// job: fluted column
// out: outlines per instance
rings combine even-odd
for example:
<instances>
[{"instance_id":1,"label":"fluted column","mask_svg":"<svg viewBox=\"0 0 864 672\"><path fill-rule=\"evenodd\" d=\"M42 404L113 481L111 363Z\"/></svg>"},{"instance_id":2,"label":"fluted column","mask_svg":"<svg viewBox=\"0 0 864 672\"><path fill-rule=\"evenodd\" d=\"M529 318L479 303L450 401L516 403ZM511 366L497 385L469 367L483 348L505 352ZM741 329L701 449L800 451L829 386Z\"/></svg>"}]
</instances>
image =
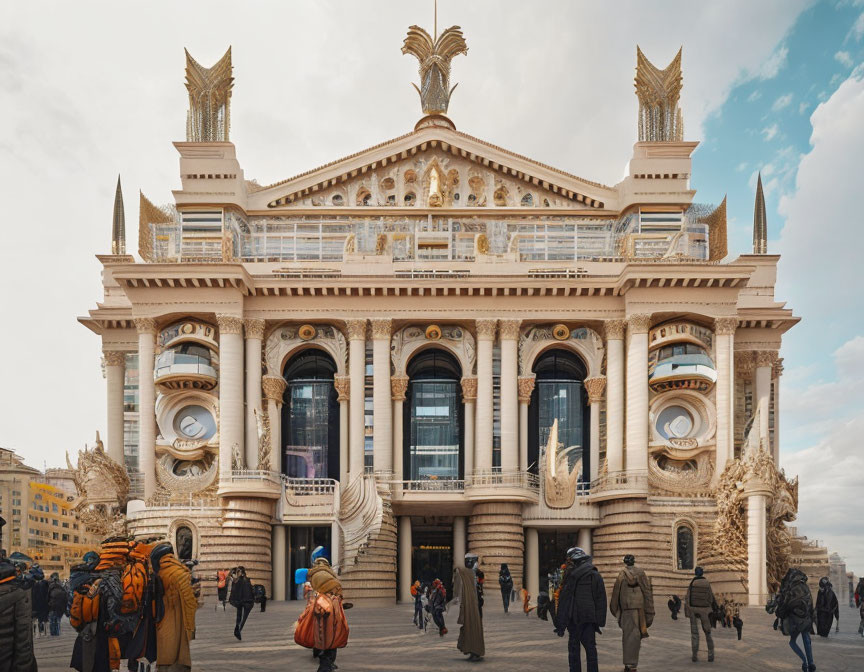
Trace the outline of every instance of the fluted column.
<instances>
[{"instance_id":1,"label":"fluted column","mask_svg":"<svg viewBox=\"0 0 864 672\"><path fill-rule=\"evenodd\" d=\"M152 318L138 318L134 320L138 334L139 388L139 469L142 474L145 500L150 498L155 492L156 487L155 466L155 440L156 436L154 368L156 323Z\"/></svg>"},{"instance_id":2,"label":"fluted column","mask_svg":"<svg viewBox=\"0 0 864 672\"><path fill-rule=\"evenodd\" d=\"M519 468L524 471L527 471L530 465L528 463L528 412L532 393L535 386L535 375L523 376L518 379L519 422Z\"/></svg>"},{"instance_id":3,"label":"fluted column","mask_svg":"<svg viewBox=\"0 0 864 672\"><path fill-rule=\"evenodd\" d=\"M756 351L756 366L754 378L755 384L755 406L759 413L758 422L760 445L770 452L771 448L770 443L769 419L770 405L771 381L774 366L777 360L777 351L773 350Z\"/></svg>"},{"instance_id":4,"label":"fluted column","mask_svg":"<svg viewBox=\"0 0 864 672\"><path fill-rule=\"evenodd\" d=\"M344 485L348 483L349 461L349 410L350 388L350 377L346 375L337 375L334 376L334 386L337 392L337 400L339 404L339 419L340 435L339 444L339 482Z\"/></svg>"},{"instance_id":5,"label":"fluted column","mask_svg":"<svg viewBox=\"0 0 864 672\"><path fill-rule=\"evenodd\" d=\"M254 411L262 412L262 343L265 326L265 321L261 319L246 319L244 322L246 334L245 350L246 384L246 411L245 415L246 429L245 433L246 449L246 462L249 469L265 469L258 465L258 437L257 422Z\"/></svg>"},{"instance_id":6,"label":"fluted column","mask_svg":"<svg viewBox=\"0 0 864 672\"><path fill-rule=\"evenodd\" d=\"M243 320L238 316L216 314L219 331L219 407L220 455L220 476L224 483L230 478L233 469L232 456L236 450L241 455L245 455L244 418L243 408L244 374Z\"/></svg>"},{"instance_id":7,"label":"fluted column","mask_svg":"<svg viewBox=\"0 0 864 672\"><path fill-rule=\"evenodd\" d=\"M715 387L716 393L717 424L716 435L716 464L713 482L716 484L729 462L734 459L734 415L732 387L734 364L734 335L737 328L737 317L715 319L715 351L717 378Z\"/></svg>"},{"instance_id":8,"label":"fluted column","mask_svg":"<svg viewBox=\"0 0 864 672\"><path fill-rule=\"evenodd\" d=\"M600 437L600 413L606 386L606 377L599 376L585 379L584 383L588 394L590 407L590 430L589 477L591 482L597 479L599 471Z\"/></svg>"},{"instance_id":9,"label":"fluted column","mask_svg":"<svg viewBox=\"0 0 864 672\"><path fill-rule=\"evenodd\" d=\"M104 352L107 406L107 430L106 441L107 455L117 463L125 466L124 449L124 393L125 371L125 352L108 351Z\"/></svg>"},{"instance_id":10,"label":"fluted column","mask_svg":"<svg viewBox=\"0 0 864 672\"><path fill-rule=\"evenodd\" d=\"M626 370L626 458L625 465L627 471L647 471L648 459L648 334L651 318L650 314L633 314L628 319L628 344Z\"/></svg>"},{"instance_id":11,"label":"fluted column","mask_svg":"<svg viewBox=\"0 0 864 672\"><path fill-rule=\"evenodd\" d=\"M607 358L607 379L606 416L607 435L606 442L606 460L608 473L623 471L623 463L624 415L625 411L624 404L624 347L623 342L626 324L625 320L610 320L605 323Z\"/></svg>"},{"instance_id":12,"label":"fluted column","mask_svg":"<svg viewBox=\"0 0 864 672\"><path fill-rule=\"evenodd\" d=\"M475 428L476 435L475 450L475 470L491 471L493 461L493 343L495 336L497 320L493 319L480 319L476 321L477 339L477 394Z\"/></svg>"},{"instance_id":13,"label":"fluted column","mask_svg":"<svg viewBox=\"0 0 864 672\"><path fill-rule=\"evenodd\" d=\"M374 457L374 471L379 472L393 472L392 399L390 376L390 344L392 320L376 318L371 320L373 344L373 409L374 431L373 439Z\"/></svg>"},{"instance_id":14,"label":"fluted column","mask_svg":"<svg viewBox=\"0 0 864 672\"><path fill-rule=\"evenodd\" d=\"M585 551L587 555L592 555L592 532L591 528L579 528L577 535L577 545Z\"/></svg>"},{"instance_id":15,"label":"fluted column","mask_svg":"<svg viewBox=\"0 0 864 672\"><path fill-rule=\"evenodd\" d=\"M780 378L784 370L783 363L783 358L778 358L774 367L774 406L775 410L774 421L774 441L772 447L772 453L775 464L779 469L780 432L780 420L781 416L780 409Z\"/></svg>"},{"instance_id":16,"label":"fluted column","mask_svg":"<svg viewBox=\"0 0 864 672\"><path fill-rule=\"evenodd\" d=\"M518 343L521 320L506 319L500 321L499 328L501 351L500 401L501 405L501 466L503 471L514 471L520 468L518 441L519 410L518 405Z\"/></svg>"},{"instance_id":17,"label":"fluted column","mask_svg":"<svg viewBox=\"0 0 864 672\"><path fill-rule=\"evenodd\" d=\"M398 591L399 601L403 603L410 603L414 600L411 595L410 589L412 582L411 570L412 552L412 535L411 520L410 516L399 516L398 521Z\"/></svg>"},{"instance_id":18,"label":"fluted column","mask_svg":"<svg viewBox=\"0 0 864 672\"><path fill-rule=\"evenodd\" d=\"M477 393L477 377L462 377L461 382L464 410L464 432L463 443L464 447L463 466L463 478L470 479L475 467L475 412Z\"/></svg>"},{"instance_id":19,"label":"fluted column","mask_svg":"<svg viewBox=\"0 0 864 672\"><path fill-rule=\"evenodd\" d=\"M349 424L349 478L353 479L363 475L364 471L365 417L364 399L365 395L365 349L366 319L350 319L346 323L349 339L349 373L350 377Z\"/></svg>"},{"instance_id":20,"label":"fluted column","mask_svg":"<svg viewBox=\"0 0 864 672\"><path fill-rule=\"evenodd\" d=\"M399 481L406 480L404 461L404 442L403 409L409 378L405 376L393 376L390 380L390 387L393 413L392 452L392 460L394 476L394 480ZM401 496L401 484L394 489L394 496Z\"/></svg>"},{"instance_id":21,"label":"fluted column","mask_svg":"<svg viewBox=\"0 0 864 672\"><path fill-rule=\"evenodd\" d=\"M524 529L525 539L525 575L524 584L529 593L532 600L536 601L540 591L539 566L539 537L537 528L528 527Z\"/></svg>"},{"instance_id":22,"label":"fluted column","mask_svg":"<svg viewBox=\"0 0 864 672\"><path fill-rule=\"evenodd\" d=\"M284 402L284 395L287 385L286 381L280 376L263 376L262 381L262 389L267 402L267 410L270 427L271 448L269 465L265 464L259 465L260 469L275 471L282 471L282 442L281 438L282 420L281 408Z\"/></svg>"},{"instance_id":23,"label":"fluted column","mask_svg":"<svg viewBox=\"0 0 864 672\"><path fill-rule=\"evenodd\" d=\"M283 601L287 599L286 583L287 567L286 538L287 528L283 525L277 524L272 526L272 537L271 541L272 555L272 600Z\"/></svg>"}]
</instances>

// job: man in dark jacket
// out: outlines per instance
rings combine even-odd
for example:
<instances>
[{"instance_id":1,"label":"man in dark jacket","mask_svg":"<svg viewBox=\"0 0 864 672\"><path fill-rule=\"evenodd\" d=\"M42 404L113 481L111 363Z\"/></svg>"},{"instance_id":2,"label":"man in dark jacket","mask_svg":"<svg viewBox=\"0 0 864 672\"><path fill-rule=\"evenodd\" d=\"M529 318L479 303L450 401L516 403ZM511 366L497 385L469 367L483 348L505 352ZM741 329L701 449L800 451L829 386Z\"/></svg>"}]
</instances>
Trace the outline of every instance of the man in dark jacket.
<instances>
[{"instance_id":1,"label":"man in dark jacket","mask_svg":"<svg viewBox=\"0 0 864 672\"><path fill-rule=\"evenodd\" d=\"M590 561L590 557L581 548L575 547L567 550L567 561L559 596L558 607L554 618L556 635L563 637L566 628L569 634L568 648L570 672L581 672L580 644L585 649L587 672L599 672L595 634L600 633L606 622L607 601L604 583L599 573Z\"/></svg>"},{"instance_id":2,"label":"man in dark jacket","mask_svg":"<svg viewBox=\"0 0 864 672\"><path fill-rule=\"evenodd\" d=\"M816 600L816 624L817 634L825 639L829 636L833 619L837 620L836 632L839 632L839 604L835 593L828 577L822 577L819 582L819 588Z\"/></svg>"},{"instance_id":3,"label":"man in dark jacket","mask_svg":"<svg viewBox=\"0 0 864 672\"><path fill-rule=\"evenodd\" d=\"M236 608L237 612L234 635L238 640L242 640L241 632L250 613L254 604L254 595L252 585L250 579L246 576L245 567L241 566L236 569L229 599L229 603Z\"/></svg>"},{"instance_id":4,"label":"man in dark jacket","mask_svg":"<svg viewBox=\"0 0 864 672\"><path fill-rule=\"evenodd\" d=\"M61 620L65 613L67 605L67 593L65 588L60 582L58 573L54 572L51 576L51 580L48 587L48 606L51 636L59 636Z\"/></svg>"},{"instance_id":5,"label":"man in dark jacket","mask_svg":"<svg viewBox=\"0 0 864 672\"><path fill-rule=\"evenodd\" d=\"M17 581L17 570L10 562L0 562L0 672L36 672L37 666L33 651L32 614L30 591L24 590Z\"/></svg>"},{"instance_id":6,"label":"man in dark jacket","mask_svg":"<svg viewBox=\"0 0 864 672\"><path fill-rule=\"evenodd\" d=\"M45 625L49 618L49 608L48 599L49 583L45 579L43 571L38 566L34 566L31 570L30 574L33 580L33 585L31 590L32 614L38 623L38 631L40 636L46 635Z\"/></svg>"},{"instance_id":7,"label":"man in dark jacket","mask_svg":"<svg viewBox=\"0 0 864 672\"><path fill-rule=\"evenodd\" d=\"M709 662L714 661L714 646L709 615L717 606L710 583L704 576L702 567L696 567L694 571L695 576L688 588L684 602L685 610L685 616L690 619L691 627L692 662L698 662L699 628L700 623L705 635Z\"/></svg>"}]
</instances>

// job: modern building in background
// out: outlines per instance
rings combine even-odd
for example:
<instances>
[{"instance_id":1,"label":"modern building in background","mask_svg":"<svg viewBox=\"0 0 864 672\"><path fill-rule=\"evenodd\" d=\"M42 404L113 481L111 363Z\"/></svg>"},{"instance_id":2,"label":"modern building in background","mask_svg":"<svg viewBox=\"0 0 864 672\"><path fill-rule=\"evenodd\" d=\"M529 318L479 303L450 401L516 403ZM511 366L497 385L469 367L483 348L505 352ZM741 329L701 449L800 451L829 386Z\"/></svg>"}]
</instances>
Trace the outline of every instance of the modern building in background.
<instances>
[{"instance_id":1,"label":"modern building in background","mask_svg":"<svg viewBox=\"0 0 864 672\"><path fill-rule=\"evenodd\" d=\"M107 453L141 478L142 500L129 503L129 527L137 536L165 535L201 561L202 577L240 563L278 599L294 596L294 569L307 566L313 546L326 545L351 599L405 600L413 578L450 580L454 564L470 549L490 574L507 561L517 584L537 595L572 544L589 549L610 584L624 553L634 553L660 593L684 593L696 563L706 567L718 594L762 603L790 562L790 522L797 512L797 485L778 472L781 339L799 318L773 295L779 256L766 253L764 215L756 217L754 253L728 259L725 204L699 205L690 183L694 142L685 141L680 107L681 53L662 71L637 50L638 137L625 179L615 185L603 185L519 155L458 130L448 116L451 60L468 49L458 27L433 37L412 26L402 51L419 58L422 117L411 132L268 186L246 178L230 136L231 52L209 69L187 56L187 141L174 143L180 157L180 186L168 207L140 198L138 261L126 252L122 202L115 209L111 255L102 255L104 297L82 322L103 340L108 409Z\"/></svg>"}]
</instances>

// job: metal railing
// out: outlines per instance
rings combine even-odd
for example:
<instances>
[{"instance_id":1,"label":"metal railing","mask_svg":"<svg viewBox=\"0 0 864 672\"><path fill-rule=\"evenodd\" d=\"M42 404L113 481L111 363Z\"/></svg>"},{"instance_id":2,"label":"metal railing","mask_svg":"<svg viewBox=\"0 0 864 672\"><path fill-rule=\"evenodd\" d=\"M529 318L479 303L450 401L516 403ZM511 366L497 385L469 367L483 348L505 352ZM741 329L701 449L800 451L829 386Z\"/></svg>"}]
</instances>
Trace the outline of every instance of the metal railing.
<instances>
[{"instance_id":1,"label":"metal railing","mask_svg":"<svg viewBox=\"0 0 864 672\"><path fill-rule=\"evenodd\" d=\"M286 493L290 491L292 495L300 497L307 496L332 496L335 492L338 485L337 480L326 478L296 478L288 477L283 475L282 480Z\"/></svg>"},{"instance_id":2,"label":"metal railing","mask_svg":"<svg viewBox=\"0 0 864 672\"><path fill-rule=\"evenodd\" d=\"M267 470L253 470L243 469L241 470L232 470L231 475L231 481L266 481L273 484L279 485L281 478L281 473Z\"/></svg>"},{"instance_id":3,"label":"metal railing","mask_svg":"<svg viewBox=\"0 0 864 672\"><path fill-rule=\"evenodd\" d=\"M641 489L647 489L648 485L648 474L647 470L639 470L637 471L621 471L613 472L600 476L590 483L590 490L595 492L606 490Z\"/></svg>"},{"instance_id":4,"label":"metal railing","mask_svg":"<svg viewBox=\"0 0 864 672\"><path fill-rule=\"evenodd\" d=\"M476 470L470 477L466 478L466 487L499 487L520 488L539 491L539 477L531 472L517 471Z\"/></svg>"},{"instance_id":5,"label":"metal railing","mask_svg":"<svg viewBox=\"0 0 864 672\"><path fill-rule=\"evenodd\" d=\"M282 475L281 479L282 485L282 496L277 509L277 519L291 518L298 519L334 520L338 519L341 500L339 481L327 478L293 478Z\"/></svg>"},{"instance_id":6,"label":"metal railing","mask_svg":"<svg viewBox=\"0 0 864 672\"><path fill-rule=\"evenodd\" d=\"M428 479L414 480L394 481L394 483L401 486L404 492L464 492L466 480L462 479L442 479Z\"/></svg>"}]
</instances>

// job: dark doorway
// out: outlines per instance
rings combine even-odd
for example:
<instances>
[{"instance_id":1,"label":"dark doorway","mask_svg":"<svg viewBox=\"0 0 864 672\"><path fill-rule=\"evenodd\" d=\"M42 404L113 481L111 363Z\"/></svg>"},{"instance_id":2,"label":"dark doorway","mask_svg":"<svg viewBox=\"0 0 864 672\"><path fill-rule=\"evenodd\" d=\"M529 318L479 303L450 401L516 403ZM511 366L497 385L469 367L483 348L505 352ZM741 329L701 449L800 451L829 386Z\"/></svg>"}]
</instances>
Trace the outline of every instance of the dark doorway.
<instances>
[{"instance_id":1,"label":"dark doorway","mask_svg":"<svg viewBox=\"0 0 864 672\"><path fill-rule=\"evenodd\" d=\"M567 550L577 545L577 531L560 531L556 530L546 531L541 530L538 535L539 547L539 584L541 592L548 590L548 576L565 563Z\"/></svg>"},{"instance_id":2,"label":"dark doorway","mask_svg":"<svg viewBox=\"0 0 864 672\"><path fill-rule=\"evenodd\" d=\"M289 542L288 565L289 571L288 584L289 588L288 600L302 599L302 582L300 586L299 597L298 595L298 585L295 579L295 570L300 569L308 569L311 564L310 558L313 551L318 545L327 548L327 557L331 559L331 527L326 526L318 527L289 527Z\"/></svg>"},{"instance_id":3,"label":"dark doorway","mask_svg":"<svg viewBox=\"0 0 864 672\"><path fill-rule=\"evenodd\" d=\"M452 519L445 520L433 518L412 517L412 582L419 579L423 585L430 585L435 578L440 579L447 591L448 599L452 598L452 578L453 566L452 543L453 536Z\"/></svg>"},{"instance_id":4,"label":"dark doorway","mask_svg":"<svg viewBox=\"0 0 864 672\"><path fill-rule=\"evenodd\" d=\"M181 560L191 560L193 553L193 534L189 527L183 526L176 529L176 544L177 558Z\"/></svg>"}]
</instances>

